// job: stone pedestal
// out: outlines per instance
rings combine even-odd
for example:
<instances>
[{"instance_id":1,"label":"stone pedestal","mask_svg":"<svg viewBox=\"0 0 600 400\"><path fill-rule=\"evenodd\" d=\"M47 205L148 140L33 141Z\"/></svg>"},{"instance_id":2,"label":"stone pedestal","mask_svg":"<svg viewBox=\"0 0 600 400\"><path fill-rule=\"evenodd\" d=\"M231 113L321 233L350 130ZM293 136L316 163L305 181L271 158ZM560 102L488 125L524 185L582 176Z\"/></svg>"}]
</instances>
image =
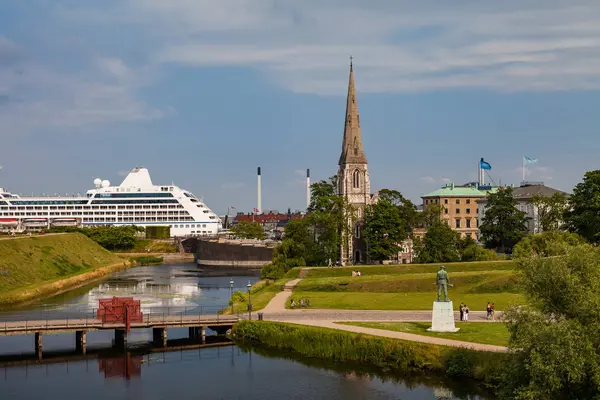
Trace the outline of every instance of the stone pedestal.
<instances>
[{"instance_id":1,"label":"stone pedestal","mask_svg":"<svg viewBox=\"0 0 600 400\"><path fill-rule=\"evenodd\" d=\"M456 332L460 329L455 327L455 322L453 309L453 305L452 301L445 302L441 302L435 301L433 304L432 323L432 327L426 330L433 332Z\"/></svg>"}]
</instances>

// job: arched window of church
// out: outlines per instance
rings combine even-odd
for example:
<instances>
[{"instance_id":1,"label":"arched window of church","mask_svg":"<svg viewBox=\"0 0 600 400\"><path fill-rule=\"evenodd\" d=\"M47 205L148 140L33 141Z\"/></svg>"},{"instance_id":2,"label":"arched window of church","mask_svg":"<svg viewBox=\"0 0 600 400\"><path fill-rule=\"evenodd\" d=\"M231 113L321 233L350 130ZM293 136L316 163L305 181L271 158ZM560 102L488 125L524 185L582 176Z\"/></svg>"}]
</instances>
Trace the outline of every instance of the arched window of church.
<instances>
[{"instance_id":1,"label":"arched window of church","mask_svg":"<svg viewBox=\"0 0 600 400\"><path fill-rule=\"evenodd\" d=\"M355 228L355 234L356 238L360 238L360 226L358 223Z\"/></svg>"},{"instance_id":2,"label":"arched window of church","mask_svg":"<svg viewBox=\"0 0 600 400\"><path fill-rule=\"evenodd\" d=\"M360 126L360 121L359 114L357 114L357 125Z\"/></svg>"},{"instance_id":3,"label":"arched window of church","mask_svg":"<svg viewBox=\"0 0 600 400\"><path fill-rule=\"evenodd\" d=\"M354 150L354 154L355 156L358 155L358 144L357 139L355 136L353 144Z\"/></svg>"},{"instance_id":4,"label":"arched window of church","mask_svg":"<svg viewBox=\"0 0 600 400\"><path fill-rule=\"evenodd\" d=\"M355 170L353 174L353 188L359 188L360 186L360 172L357 170Z\"/></svg>"}]
</instances>

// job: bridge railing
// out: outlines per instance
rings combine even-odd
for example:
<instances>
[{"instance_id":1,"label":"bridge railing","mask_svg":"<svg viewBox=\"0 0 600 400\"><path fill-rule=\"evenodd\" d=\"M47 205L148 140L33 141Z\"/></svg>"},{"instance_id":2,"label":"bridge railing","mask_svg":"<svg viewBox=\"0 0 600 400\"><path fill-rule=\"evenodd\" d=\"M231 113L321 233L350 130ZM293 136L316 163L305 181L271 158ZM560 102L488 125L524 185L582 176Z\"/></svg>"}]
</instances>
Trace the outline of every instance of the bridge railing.
<instances>
[{"instance_id":1,"label":"bridge railing","mask_svg":"<svg viewBox=\"0 0 600 400\"><path fill-rule=\"evenodd\" d=\"M120 326L126 322L104 322L98 316L98 308L73 308L65 310L45 309L33 311L0 313L0 333L20 330L78 328L96 328ZM228 322L243 317L240 313L234 314L223 314L224 309L228 311L229 307L211 306L142 307L141 319L131 320L132 324L140 323L174 325L188 323Z\"/></svg>"}]
</instances>

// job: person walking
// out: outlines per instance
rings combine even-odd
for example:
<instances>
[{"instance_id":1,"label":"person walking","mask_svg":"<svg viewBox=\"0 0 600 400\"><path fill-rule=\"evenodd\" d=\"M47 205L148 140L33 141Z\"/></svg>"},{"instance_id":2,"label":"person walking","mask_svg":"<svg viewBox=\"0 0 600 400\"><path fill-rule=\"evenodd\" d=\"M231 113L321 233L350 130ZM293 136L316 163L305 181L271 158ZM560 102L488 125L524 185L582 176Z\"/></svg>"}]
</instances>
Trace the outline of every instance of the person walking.
<instances>
[{"instance_id":1,"label":"person walking","mask_svg":"<svg viewBox=\"0 0 600 400\"><path fill-rule=\"evenodd\" d=\"M491 311L491 319L494 320L495 320L495 303L492 303L490 307Z\"/></svg>"},{"instance_id":2,"label":"person walking","mask_svg":"<svg viewBox=\"0 0 600 400\"><path fill-rule=\"evenodd\" d=\"M460 317L460 321L463 321L464 319L464 306L462 302L461 302L459 307Z\"/></svg>"},{"instance_id":3,"label":"person walking","mask_svg":"<svg viewBox=\"0 0 600 400\"><path fill-rule=\"evenodd\" d=\"M469 309L467 305L465 305L464 308L464 321L468 321L469 317Z\"/></svg>"},{"instance_id":4,"label":"person walking","mask_svg":"<svg viewBox=\"0 0 600 400\"><path fill-rule=\"evenodd\" d=\"M491 307L491 303L488 301L486 309L487 313L487 319L489 320L491 319L492 311Z\"/></svg>"}]
</instances>

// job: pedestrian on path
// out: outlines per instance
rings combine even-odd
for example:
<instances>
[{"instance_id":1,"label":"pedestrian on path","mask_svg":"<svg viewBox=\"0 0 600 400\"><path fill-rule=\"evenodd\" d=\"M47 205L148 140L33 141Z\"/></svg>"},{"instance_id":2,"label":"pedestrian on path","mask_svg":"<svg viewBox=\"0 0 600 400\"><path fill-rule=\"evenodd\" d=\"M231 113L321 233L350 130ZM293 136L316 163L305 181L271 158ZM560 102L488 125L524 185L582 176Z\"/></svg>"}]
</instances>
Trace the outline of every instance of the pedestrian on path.
<instances>
[{"instance_id":1,"label":"pedestrian on path","mask_svg":"<svg viewBox=\"0 0 600 400\"><path fill-rule=\"evenodd\" d=\"M460 314L460 321L463 321L464 319L464 305L461 301L459 308Z\"/></svg>"},{"instance_id":2,"label":"pedestrian on path","mask_svg":"<svg viewBox=\"0 0 600 400\"><path fill-rule=\"evenodd\" d=\"M468 321L469 313L469 309L467 305L465 305L464 308L464 321Z\"/></svg>"}]
</instances>

